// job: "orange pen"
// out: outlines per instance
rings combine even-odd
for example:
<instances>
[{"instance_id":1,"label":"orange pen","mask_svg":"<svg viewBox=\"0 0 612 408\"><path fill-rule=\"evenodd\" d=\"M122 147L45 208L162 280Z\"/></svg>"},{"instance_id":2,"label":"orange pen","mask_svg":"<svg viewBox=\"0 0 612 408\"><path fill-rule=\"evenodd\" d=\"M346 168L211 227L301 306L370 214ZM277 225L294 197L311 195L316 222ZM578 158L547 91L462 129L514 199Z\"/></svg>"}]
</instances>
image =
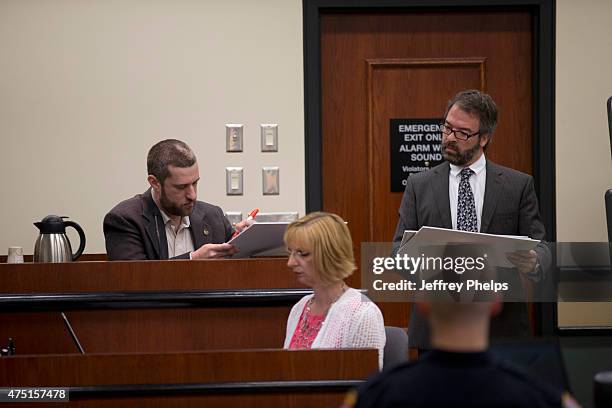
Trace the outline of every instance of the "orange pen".
<instances>
[{"instance_id":1,"label":"orange pen","mask_svg":"<svg viewBox=\"0 0 612 408\"><path fill-rule=\"evenodd\" d=\"M258 214L259 210L260 209L256 208L252 210L247 218L247 222L248 221L255 219L256 215ZM240 234L242 232L238 230L236 230L232 236L232 238L233 238Z\"/></svg>"}]
</instances>

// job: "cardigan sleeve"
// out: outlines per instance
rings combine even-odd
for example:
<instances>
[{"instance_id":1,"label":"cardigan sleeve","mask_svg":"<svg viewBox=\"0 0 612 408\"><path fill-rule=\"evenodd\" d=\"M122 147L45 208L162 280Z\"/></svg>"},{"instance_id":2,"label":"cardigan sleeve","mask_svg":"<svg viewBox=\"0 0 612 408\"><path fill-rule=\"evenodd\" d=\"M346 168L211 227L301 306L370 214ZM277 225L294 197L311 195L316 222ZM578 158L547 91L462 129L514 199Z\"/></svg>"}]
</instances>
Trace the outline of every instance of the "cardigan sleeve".
<instances>
[{"instance_id":1,"label":"cardigan sleeve","mask_svg":"<svg viewBox=\"0 0 612 408\"><path fill-rule=\"evenodd\" d=\"M386 340L383 316L381 312L375 304L371 302L363 303L363 307L356 317L356 323L350 333L350 341L348 347L355 348L375 348L379 350L379 367L382 368L383 358L383 351Z\"/></svg>"}]
</instances>

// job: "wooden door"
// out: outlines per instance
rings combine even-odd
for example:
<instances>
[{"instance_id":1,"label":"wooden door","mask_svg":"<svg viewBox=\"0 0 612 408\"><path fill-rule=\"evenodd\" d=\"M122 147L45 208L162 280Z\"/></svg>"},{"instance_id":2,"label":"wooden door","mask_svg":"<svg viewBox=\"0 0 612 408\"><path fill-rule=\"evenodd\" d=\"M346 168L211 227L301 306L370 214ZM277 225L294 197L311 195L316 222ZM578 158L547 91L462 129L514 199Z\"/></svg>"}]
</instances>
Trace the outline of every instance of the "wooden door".
<instances>
[{"instance_id":1,"label":"wooden door","mask_svg":"<svg viewBox=\"0 0 612 408\"><path fill-rule=\"evenodd\" d=\"M498 106L499 124L487 153L488 160L529 173L533 172L532 63L532 17L528 11L495 12L443 10L439 11L389 12L327 12L320 19L321 56L322 206L324 210L337 213L349 222L358 259L362 242L391 242L397 222L397 213L403 193L391 193L389 123L392 118L442 118L447 101L461 89L478 88L492 95ZM407 327L408 309L406 305L383 305L386 324ZM360 274L356 273L348 283L360 286Z\"/></svg>"}]
</instances>

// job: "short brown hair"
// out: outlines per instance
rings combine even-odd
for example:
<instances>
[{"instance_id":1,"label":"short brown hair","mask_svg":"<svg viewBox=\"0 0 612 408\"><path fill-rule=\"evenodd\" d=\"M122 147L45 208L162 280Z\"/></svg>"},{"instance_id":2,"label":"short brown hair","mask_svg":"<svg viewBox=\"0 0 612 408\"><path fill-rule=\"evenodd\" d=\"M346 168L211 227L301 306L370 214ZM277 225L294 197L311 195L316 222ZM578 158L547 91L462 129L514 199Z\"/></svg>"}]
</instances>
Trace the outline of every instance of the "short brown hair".
<instances>
[{"instance_id":1,"label":"short brown hair","mask_svg":"<svg viewBox=\"0 0 612 408\"><path fill-rule=\"evenodd\" d=\"M180 140L172 139L167 139L157 143L149 150L147 158L147 170L149 175L155 176L162 185L165 179L169 174L168 166L173 166L183 168L192 167L196 162L196 156L188 145Z\"/></svg>"},{"instance_id":2,"label":"short brown hair","mask_svg":"<svg viewBox=\"0 0 612 408\"><path fill-rule=\"evenodd\" d=\"M284 234L284 241L287 246L294 244L304 245L312 254L315 268L324 283L329 284L342 280L351 275L356 268L354 260L352 241L350 232L343 219L336 214L321 212L313 212L290 224Z\"/></svg>"},{"instance_id":3,"label":"short brown hair","mask_svg":"<svg viewBox=\"0 0 612 408\"><path fill-rule=\"evenodd\" d=\"M479 135L488 134L489 140L485 148L491 143L492 136L497 124L498 111L495 103L490 95L475 89L470 89L459 92L448 102L444 116L446 118L451 108L456 105L462 110L470 114L478 117L480 122L479 131Z\"/></svg>"}]
</instances>

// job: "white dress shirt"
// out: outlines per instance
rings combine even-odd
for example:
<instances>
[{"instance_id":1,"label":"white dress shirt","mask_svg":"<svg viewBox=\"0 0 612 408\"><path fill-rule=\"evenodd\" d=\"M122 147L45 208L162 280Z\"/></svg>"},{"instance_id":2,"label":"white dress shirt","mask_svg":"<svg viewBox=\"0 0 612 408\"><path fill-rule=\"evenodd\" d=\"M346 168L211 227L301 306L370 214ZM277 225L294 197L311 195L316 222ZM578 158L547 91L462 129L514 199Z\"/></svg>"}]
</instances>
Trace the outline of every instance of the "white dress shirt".
<instances>
[{"instance_id":1,"label":"white dress shirt","mask_svg":"<svg viewBox=\"0 0 612 408\"><path fill-rule=\"evenodd\" d=\"M168 248L168 259L185 253L194 251L194 245L190 230L190 220L188 216L182 217L181 222L177 228L173 225L169 216L161 209L160 210L164 222Z\"/></svg>"},{"instance_id":2,"label":"white dress shirt","mask_svg":"<svg viewBox=\"0 0 612 408\"><path fill-rule=\"evenodd\" d=\"M469 179L469 183L474 196L477 218L477 228L480 233L482 214L486 182L486 160L483 153L479 159L468 167L475 173ZM461 178L460 172L465 168L450 163L449 182L449 194L452 223L452 228L457 230L457 216L458 194L459 185Z\"/></svg>"}]
</instances>

